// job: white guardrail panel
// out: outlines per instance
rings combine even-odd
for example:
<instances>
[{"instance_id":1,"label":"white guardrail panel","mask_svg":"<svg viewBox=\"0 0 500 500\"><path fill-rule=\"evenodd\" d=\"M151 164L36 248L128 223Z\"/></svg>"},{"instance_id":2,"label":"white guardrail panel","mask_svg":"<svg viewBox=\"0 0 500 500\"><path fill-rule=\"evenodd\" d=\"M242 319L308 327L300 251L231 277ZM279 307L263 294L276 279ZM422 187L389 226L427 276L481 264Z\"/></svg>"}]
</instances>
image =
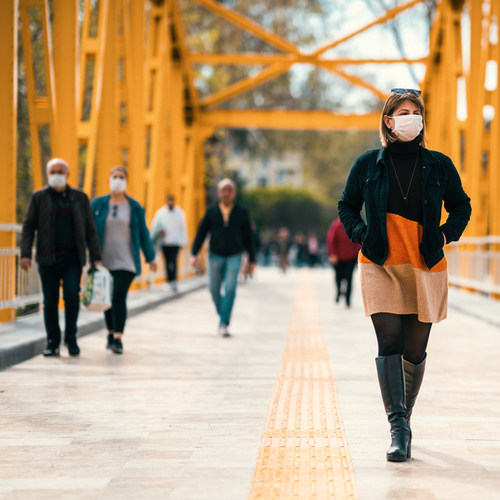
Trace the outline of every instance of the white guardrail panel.
<instances>
[{"instance_id":1,"label":"white guardrail panel","mask_svg":"<svg viewBox=\"0 0 500 500\"><path fill-rule=\"evenodd\" d=\"M463 238L458 242L454 242L446 247L446 254L448 265L449 283L455 286L466 287L487 294L500 294L500 236L488 236L484 237L469 237ZM498 250L495 245L499 245Z\"/></svg>"},{"instance_id":2,"label":"white guardrail panel","mask_svg":"<svg viewBox=\"0 0 500 500\"><path fill-rule=\"evenodd\" d=\"M32 266L27 273L20 268L20 248L0 248L0 309L21 307L42 302L43 298L37 264L35 260L35 251L33 248L33 255ZM161 250L157 255L158 269L156 273L151 273L147 265L143 265L143 272L141 276L137 276L134 281L139 284L147 283L148 287L158 280L165 279L165 265ZM178 273L180 280L188 277L191 271L190 263L191 243L180 249L178 261ZM22 231L22 226L18 224L0 224L0 231L12 231L18 233Z\"/></svg>"},{"instance_id":3,"label":"white guardrail panel","mask_svg":"<svg viewBox=\"0 0 500 500\"><path fill-rule=\"evenodd\" d=\"M0 249L0 309L20 307L41 302L43 299L37 265L34 259L31 269L27 272L23 271L19 266L20 252L20 248L13 248L9 249Z\"/></svg>"},{"instance_id":4,"label":"white guardrail panel","mask_svg":"<svg viewBox=\"0 0 500 500\"><path fill-rule=\"evenodd\" d=\"M448 262L449 283L454 286L465 287L487 294L500 294L500 236L487 236L485 237L467 237L446 246L446 255ZM27 273L21 270L19 265L20 255L20 248L5 248L0 250L0 309L15 307L20 307L41 302L43 298L37 265L34 258L32 267ZM165 277L165 271L163 257L160 251L157 256L158 268L156 273L150 273L145 265L142 276L136 277L136 282L152 284L157 280ZM179 279L187 277L190 271L189 258L191 245L186 245L179 254ZM20 232L22 226L15 224L0 224L0 231L11 231Z\"/></svg>"}]
</instances>

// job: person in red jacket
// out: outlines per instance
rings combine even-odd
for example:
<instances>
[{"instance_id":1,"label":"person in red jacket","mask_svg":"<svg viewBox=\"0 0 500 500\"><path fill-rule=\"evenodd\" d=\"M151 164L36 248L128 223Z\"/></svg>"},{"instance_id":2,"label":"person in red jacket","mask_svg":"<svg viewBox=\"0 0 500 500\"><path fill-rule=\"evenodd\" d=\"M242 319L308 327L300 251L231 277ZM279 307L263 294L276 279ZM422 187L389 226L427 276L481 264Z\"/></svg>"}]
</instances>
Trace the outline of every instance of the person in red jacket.
<instances>
[{"instance_id":1,"label":"person in red jacket","mask_svg":"<svg viewBox=\"0 0 500 500\"><path fill-rule=\"evenodd\" d=\"M340 301L342 281L346 281L347 285L344 294L347 307L350 307L350 300L352 285L352 277L361 245L351 242L345 231L343 226L338 218L330 226L327 237L327 246L329 259L335 270L337 291L336 302Z\"/></svg>"}]
</instances>

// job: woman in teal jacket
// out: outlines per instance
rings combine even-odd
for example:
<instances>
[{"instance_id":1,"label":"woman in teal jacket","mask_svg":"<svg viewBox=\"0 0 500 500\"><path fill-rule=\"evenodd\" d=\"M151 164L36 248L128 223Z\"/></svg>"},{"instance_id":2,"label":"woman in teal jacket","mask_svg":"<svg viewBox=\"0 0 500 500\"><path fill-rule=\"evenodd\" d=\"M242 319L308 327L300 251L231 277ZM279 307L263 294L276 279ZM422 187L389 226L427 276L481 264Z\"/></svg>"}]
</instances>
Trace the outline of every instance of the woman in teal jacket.
<instances>
[{"instance_id":1,"label":"woman in teal jacket","mask_svg":"<svg viewBox=\"0 0 500 500\"><path fill-rule=\"evenodd\" d=\"M144 209L137 201L127 196L126 191L128 177L126 169L122 167L115 167L111 170L109 183L112 193L94 199L91 204L100 244L103 264L112 273L114 280L112 307L104 313L108 330L107 349L111 349L115 354L123 354L123 347L122 338L127 315L126 302L127 293L135 276L141 274L141 264L140 251L142 250L152 272L156 271L155 253L146 222Z\"/></svg>"}]
</instances>

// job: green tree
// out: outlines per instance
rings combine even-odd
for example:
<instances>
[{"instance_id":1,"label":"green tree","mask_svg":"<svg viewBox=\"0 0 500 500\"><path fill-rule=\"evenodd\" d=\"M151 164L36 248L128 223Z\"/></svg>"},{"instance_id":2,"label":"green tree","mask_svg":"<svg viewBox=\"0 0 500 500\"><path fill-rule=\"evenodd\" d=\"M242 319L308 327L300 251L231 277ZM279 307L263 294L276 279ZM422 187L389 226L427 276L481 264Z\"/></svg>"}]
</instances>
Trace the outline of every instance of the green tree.
<instances>
[{"instance_id":1,"label":"green tree","mask_svg":"<svg viewBox=\"0 0 500 500\"><path fill-rule=\"evenodd\" d=\"M324 238L330 223L336 216L336 204L326 202L313 193L305 189L298 189L287 187L279 188L267 188L245 189L240 193L241 200L248 208L252 218L262 231L276 231L283 227L287 227L292 233L303 232L314 232Z\"/></svg>"}]
</instances>

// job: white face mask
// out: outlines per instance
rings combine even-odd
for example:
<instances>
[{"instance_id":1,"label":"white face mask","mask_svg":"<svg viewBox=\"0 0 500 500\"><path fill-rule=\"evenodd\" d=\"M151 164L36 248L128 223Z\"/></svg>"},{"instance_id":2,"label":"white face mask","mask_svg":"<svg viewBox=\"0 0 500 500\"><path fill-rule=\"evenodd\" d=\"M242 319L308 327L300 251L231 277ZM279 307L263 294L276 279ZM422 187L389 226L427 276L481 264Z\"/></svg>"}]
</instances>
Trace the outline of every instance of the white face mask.
<instances>
[{"instance_id":1,"label":"white face mask","mask_svg":"<svg viewBox=\"0 0 500 500\"><path fill-rule=\"evenodd\" d=\"M406 142L411 141L419 135L423 128L423 119L421 115L402 115L400 116L395 116L391 117L395 123L393 131L394 133L401 141Z\"/></svg>"},{"instance_id":2,"label":"white face mask","mask_svg":"<svg viewBox=\"0 0 500 500\"><path fill-rule=\"evenodd\" d=\"M111 178L109 182L110 187L112 192L115 194L119 194L125 192L127 187L127 182L125 179L119 178Z\"/></svg>"},{"instance_id":3,"label":"white face mask","mask_svg":"<svg viewBox=\"0 0 500 500\"><path fill-rule=\"evenodd\" d=\"M49 174L48 177L48 185L53 188L56 189L61 189L65 187L67 182L67 177L66 175L58 174Z\"/></svg>"}]
</instances>

